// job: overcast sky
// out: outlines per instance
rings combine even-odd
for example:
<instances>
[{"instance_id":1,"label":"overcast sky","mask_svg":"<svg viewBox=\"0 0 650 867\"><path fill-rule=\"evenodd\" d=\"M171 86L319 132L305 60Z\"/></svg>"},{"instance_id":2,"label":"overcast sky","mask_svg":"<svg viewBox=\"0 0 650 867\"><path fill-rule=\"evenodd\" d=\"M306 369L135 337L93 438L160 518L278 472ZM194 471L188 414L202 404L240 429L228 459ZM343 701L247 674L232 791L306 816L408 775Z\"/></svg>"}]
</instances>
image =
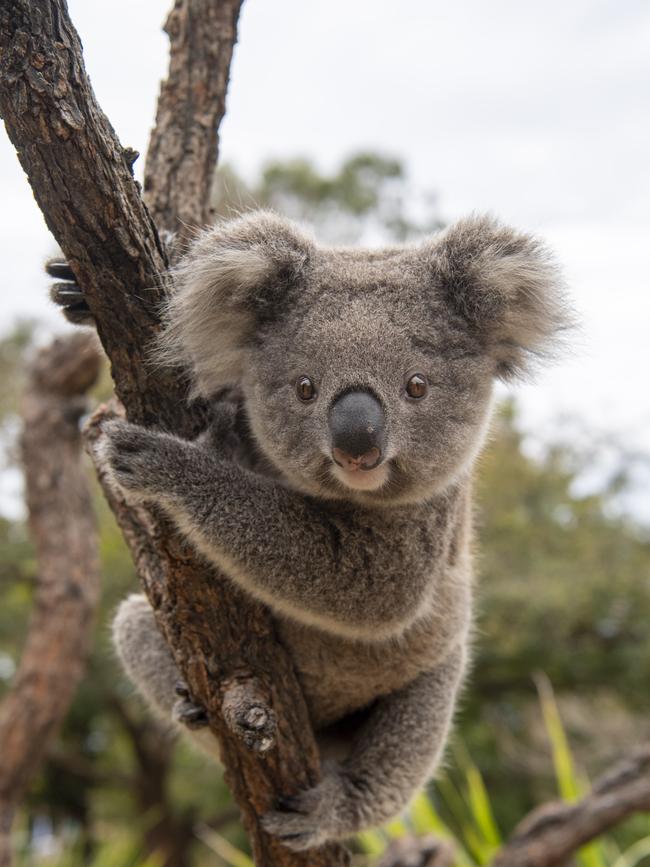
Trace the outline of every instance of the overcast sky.
<instances>
[{"instance_id":1,"label":"overcast sky","mask_svg":"<svg viewBox=\"0 0 650 867\"><path fill-rule=\"evenodd\" d=\"M437 190L443 217L451 220L473 210L489 210L510 223L545 236L563 263L584 327L571 358L520 391L527 425L538 431L568 413L593 430L623 435L629 443L646 448L650 439L650 233L650 5L644 0L550 0L530 4L511 0L402 0L401 4L384 0L245 0L221 140L221 156L249 176L267 157L312 156L326 169L353 150L371 148L401 157L409 168L413 190ZM167 63L167 41L160 28L171 0L69 0L70 12L83 40L87 65L99 99L123 143L145 153L158 87ZM46 315L41 261L54 247L5 135L0 136L0 238L4 288L0 328L7 329L18 315Z\"/></svg>"}]
</instances>

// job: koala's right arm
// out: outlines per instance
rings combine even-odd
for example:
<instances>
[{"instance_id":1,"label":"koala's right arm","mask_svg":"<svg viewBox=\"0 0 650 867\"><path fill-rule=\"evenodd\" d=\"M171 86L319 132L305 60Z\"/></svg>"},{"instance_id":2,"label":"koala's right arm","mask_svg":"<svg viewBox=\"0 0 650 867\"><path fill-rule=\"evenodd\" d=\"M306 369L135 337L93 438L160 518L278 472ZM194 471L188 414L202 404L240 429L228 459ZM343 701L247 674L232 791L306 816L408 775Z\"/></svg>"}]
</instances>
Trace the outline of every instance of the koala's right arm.
<instances>
[{"instance_id":1,"label":"koala's right arm","mask_svg":"<svg viewBox=\"0 0 650 867\"><path fill-rule=\"evenodd\" d=\"M340 521L317 502L210 453L190 442L122 422L111 422L103 428L107 438L105 456L115 481L131 496L159 504L201 552L247 591L276 609L304 622L347 636L377 638L400 634L422 612L431 592L430 561L420 553L429 528L412 513L399 518L373 518L353 511ZM404 526L389 526L389 521L401 520Z\"/></svg>"}]
</instances>

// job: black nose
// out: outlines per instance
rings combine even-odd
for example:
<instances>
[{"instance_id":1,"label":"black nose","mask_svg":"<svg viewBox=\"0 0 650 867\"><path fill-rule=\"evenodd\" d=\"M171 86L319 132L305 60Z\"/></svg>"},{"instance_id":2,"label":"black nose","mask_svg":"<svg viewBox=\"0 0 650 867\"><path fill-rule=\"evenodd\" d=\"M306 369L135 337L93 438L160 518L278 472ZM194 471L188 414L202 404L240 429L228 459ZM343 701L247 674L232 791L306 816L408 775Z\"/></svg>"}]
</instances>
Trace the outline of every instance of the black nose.
<instances>
[{"instance_id":1,"label":"black nose","mask_svg":"<svg viewBox=\"0 0 650 867\"><path fill-rule=\"evenodd\" d=\"M347 469L372 469L380 463L384 449L385 417L382 407L377 398L367 391L346 392L334 402L329 413L329 423L333 457L336 462Z\"/></svg>"}]
</instances>

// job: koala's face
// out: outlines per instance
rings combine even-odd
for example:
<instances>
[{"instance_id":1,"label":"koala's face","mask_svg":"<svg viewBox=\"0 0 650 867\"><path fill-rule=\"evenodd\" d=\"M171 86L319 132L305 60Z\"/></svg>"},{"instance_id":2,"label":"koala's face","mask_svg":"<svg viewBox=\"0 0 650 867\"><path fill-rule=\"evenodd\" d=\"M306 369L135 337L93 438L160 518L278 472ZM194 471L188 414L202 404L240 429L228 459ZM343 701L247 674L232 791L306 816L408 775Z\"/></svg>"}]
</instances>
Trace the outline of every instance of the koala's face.
<instances>
[{"instance_id":1,"label":"koala's face","mask_svg":"<svg viewBox=\"0 0 650 867\"><path fill-rule=\"evenodd\" d=\"M470 464L483 440L495 367L456 317L444 308L434 311L424 298L406 290L400 266L378 258L371 262L347 258L342 269L331 253L323 262L313 261L301 294L288 306L286 315L269 325L247 356L244 389L253 432L266 453L292 484L312 494L370 503L418 501L443 488Z\"/></svg>"},{"instance_id":2,"label":"koala's face","mask_svg":"<svg viewBox=\"0 0 650 867\"><path fill-rule=\"evenodd\" d=\"M198 390L208 394L223 385L242 386L252 430L263 451L292 486L312 495L375 504L418 502L442 490L469 469L484 439L494 378L519 373L528 355L541 353L549 337L563 325L561 286L544 250L536 241L486 220L468 220L420 247L373 251L318 248L293 225L269 214L257 214L208 232L195 245L178 270L179 293L170 306L169 346L193 365Z\"/></svg>"}]
</instances>

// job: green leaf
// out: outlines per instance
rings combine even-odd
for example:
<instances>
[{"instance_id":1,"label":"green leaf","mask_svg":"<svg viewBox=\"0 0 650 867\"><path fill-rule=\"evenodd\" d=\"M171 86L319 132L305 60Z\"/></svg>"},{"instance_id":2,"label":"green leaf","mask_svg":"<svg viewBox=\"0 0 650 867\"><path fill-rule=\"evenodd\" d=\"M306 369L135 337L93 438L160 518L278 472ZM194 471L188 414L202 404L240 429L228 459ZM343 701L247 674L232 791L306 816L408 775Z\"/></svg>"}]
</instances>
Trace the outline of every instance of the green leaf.
<instances>
[{"instance_id":1,"label":"green leaf","mask_svg":"<svg viewBox=\"0 0 650 867\"><path fill-rule=\"evenodd\" d=\"M409 834L409 829L402 818L398 818L393 820L384 826L384 829L391 840Z\"/></svg>"},{"instance_id":2,"label":"green leaf","mask_svg":"<svg viewBox=\"0 0 650 867\"><path fill-rule=\"evenodd\" d=\"M560 795L566 801L572 802L578 800L585 791L581 784L575 769L572 756L551 683L544 673L540 673L534 678L538 692L544 723L551 747L556 780Z\"/></svg>"},{"instance_id":3,"label":"green leaf","mask_svg":"<svg viewBox=\"0 0 650 867\"><path fill-rule=\"evenodd\" d=\"M644 859L650 859L650 836L647 836L637 841L626 850L613 862L612 867L638 867Z\"/></svg>"},{"instance_id":4,"label":"green leaf","mask_svg":"<svg viewBox=\"0 0 650 867\"><path fill-rule=\"evenodd\" d=\"M551 747L557 785L561 796L565 801L574 802L584 795L589 790L589 784L576 771L571 751L550 680L541 672L535 678L545 726ZM601 845L595 842L582 847L577 853L577 859L583 867L607 867Z\"/></svg>"},{"instance_id":5,"label":"green leaf","mask_svg":"<svg viewBox=\"0 0 650 867\"><path fill-rule=\"evenodd\" d=\"M495 821L486 788L480 771L475 765L471 764L466 767L465 772L468 788L470 806L475 823L487 844L496 850L501 843L501 836Z\"/></svg>"},{"instance_id":6,"label":"green leaf","mask_svg":"<svg viewBox=\"0 0 650 867\"><path fill-rule=\"evenodd\" d=\"M367 830L357 834L356 838L365 853L373 857L381 855L386 847L385 839L379 831Z\"/></svg>"}]
</instances>

